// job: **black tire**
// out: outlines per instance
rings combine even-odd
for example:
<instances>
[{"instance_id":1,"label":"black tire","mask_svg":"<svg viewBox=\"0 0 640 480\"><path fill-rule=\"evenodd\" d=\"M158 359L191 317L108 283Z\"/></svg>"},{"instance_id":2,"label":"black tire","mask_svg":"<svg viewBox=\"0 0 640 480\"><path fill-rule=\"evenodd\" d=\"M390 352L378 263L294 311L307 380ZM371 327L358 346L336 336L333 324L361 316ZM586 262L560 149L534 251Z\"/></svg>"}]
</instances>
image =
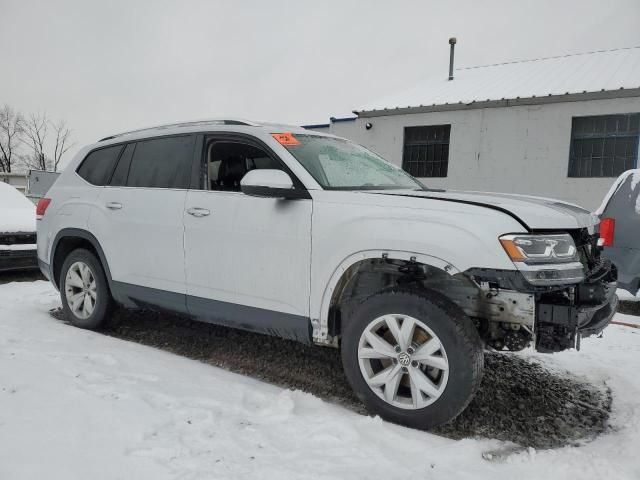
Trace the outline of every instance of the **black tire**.
<instances>
[{"instance_id":1,"label":"black tire","mask_svg":"<svg viewBox=\"0 0 640 480\"><path fill-rule=\"evenodd\" d=\"M94 253L88 250L80 248L73 251L65 258L61 270L59 282L63 310L66 318L73 325L80 328L95 330L102 326L111 313L114 303L108 285L105 273L101 263ZM88 266L95 280L96 288L96 297L94 309L90 315L86 318L80 318L73 312L67 300L66 291L67 288L66 281L67 274L69 270L76 262L82 262Z\"/></svg>"},{"instance_id":2,"label":"black tire","mask_svg":"<svg viewBox=\"0 0 640 480\"><path fill-rule=\"evenodd\" d=\"M341 352L343 367L348 380L356 394L370 412L392 422L414 428L427 429L449 422L464 410L475 394L481 382L484 367L483 346L473 323L458 307L440 294L433 292L388 291L371 296L352 309L345 323L342 337ZM444 347L449 365L448 379L440 397L431 404L423 408L415 409L404 409L393 405L378 396L369 386L361 373L358 357L358 346L364 330L374 319L392 313L411 316L422 322L435 333Z\"/></svg>"}]
</instances>

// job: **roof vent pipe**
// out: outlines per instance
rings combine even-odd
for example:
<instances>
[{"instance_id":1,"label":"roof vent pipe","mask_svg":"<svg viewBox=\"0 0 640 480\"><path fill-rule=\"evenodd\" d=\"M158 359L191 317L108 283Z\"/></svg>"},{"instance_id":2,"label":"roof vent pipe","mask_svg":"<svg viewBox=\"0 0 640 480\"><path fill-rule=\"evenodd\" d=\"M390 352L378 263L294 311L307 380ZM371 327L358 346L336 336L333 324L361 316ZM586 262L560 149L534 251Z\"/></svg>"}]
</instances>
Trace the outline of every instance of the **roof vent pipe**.
<instances>
[{"instance_id":1,"label":"roof vent pipe","mask_svg":"<svg viewBox=\"0 0 640 480\"><path fill-rule=\"evenodd\" d=\"M454 36L449 39L450 49L450 54L449 71L449 75L448 80L451 80L450 81L454 79L453 73L454 59L454 51L457 40Z\"/></svg>"}]
</instances>

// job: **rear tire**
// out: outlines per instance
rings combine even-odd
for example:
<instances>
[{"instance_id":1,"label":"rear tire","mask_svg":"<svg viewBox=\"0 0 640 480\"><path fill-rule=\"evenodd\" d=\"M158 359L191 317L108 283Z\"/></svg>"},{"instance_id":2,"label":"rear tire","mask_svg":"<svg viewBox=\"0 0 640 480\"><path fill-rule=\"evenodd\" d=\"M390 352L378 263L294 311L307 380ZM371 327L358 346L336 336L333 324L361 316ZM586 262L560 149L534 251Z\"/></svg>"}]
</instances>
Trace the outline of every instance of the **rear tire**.
<instances>
[{"instance_id":1,"label":"rear tire","mask_svg":"<svg viewBox=\"0 0 640 480\"><path fill-rule=\"evenodd\" d=\"M66 257L62 267L59 281L62 304L65 315L69 322L76 327L88 329L96 329L103 325L113 307L113 302L104 270L99 260L91 251L84 249L78 249L73 251Z\"/></svg>"},{"instance_id":2,"label":"rear tire","mask_svg":"<svg viewBox=\"0 0 640 480\"><path fill-rule=\"evenodd\" d=\"M419 429L429 429L452 420L469 404L480 384L484 364L482 343L472 322L458 307L440 294L428 292L391 291L373 295L357 306L347 320L342 337L341 354L344 371L355 393L370 412L392 422Z\"/></svg>"}]
</instances>

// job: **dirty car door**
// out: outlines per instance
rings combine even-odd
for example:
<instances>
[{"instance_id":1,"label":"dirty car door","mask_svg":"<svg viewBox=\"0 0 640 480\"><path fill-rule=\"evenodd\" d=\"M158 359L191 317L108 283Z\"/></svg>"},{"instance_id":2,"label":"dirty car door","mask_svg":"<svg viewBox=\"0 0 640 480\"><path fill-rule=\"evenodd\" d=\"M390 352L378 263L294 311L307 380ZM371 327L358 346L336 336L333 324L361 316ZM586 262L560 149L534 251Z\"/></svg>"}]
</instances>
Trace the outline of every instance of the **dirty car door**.
<instances>
[{"instance_id":1,"label":"dirty car door","mask_svg":"<svg viewBox=\"0 0 640 480\"><path fill-rule=\"evenodd\" d=\"M274 167L273 154L244 141L222 139L209 138L204 149L204 190L188 191L184 214L187 293L188 308L191 313L204 320L300 340L309 340L309 300L311 237L311 199L286 200L245 195L240 190L239 182L248 169Z\"/></svg>"}]
</instances>

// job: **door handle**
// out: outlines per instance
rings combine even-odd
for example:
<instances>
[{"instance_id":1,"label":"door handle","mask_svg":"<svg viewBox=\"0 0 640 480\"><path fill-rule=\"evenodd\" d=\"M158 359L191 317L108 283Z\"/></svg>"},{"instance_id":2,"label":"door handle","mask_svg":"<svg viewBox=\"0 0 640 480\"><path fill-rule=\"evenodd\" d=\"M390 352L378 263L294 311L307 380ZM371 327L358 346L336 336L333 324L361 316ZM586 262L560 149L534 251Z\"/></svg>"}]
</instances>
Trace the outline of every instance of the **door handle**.
<instances>
[{"instance_id":1,"label":"door handle","mask_svg":"<svg viewBox=\"0 0 640 480\"><path fill-rule=\"evenodd\" d=\"M122 209L122 204L118 202L108 202L106 205L107 208L113 210L117 210Z\"/></svg>"},{"instance_id":2,"label":"door handle","mask_svg":"<svg viewBox=\"0 0 640 480\"><path fill-rule=\"evenodd\" d=\"M204 217L210 215L210 210L203 208L196 207L192 207L192 208L187 209L187 213L195 217Z\"/></svg>"}]
</instances>

